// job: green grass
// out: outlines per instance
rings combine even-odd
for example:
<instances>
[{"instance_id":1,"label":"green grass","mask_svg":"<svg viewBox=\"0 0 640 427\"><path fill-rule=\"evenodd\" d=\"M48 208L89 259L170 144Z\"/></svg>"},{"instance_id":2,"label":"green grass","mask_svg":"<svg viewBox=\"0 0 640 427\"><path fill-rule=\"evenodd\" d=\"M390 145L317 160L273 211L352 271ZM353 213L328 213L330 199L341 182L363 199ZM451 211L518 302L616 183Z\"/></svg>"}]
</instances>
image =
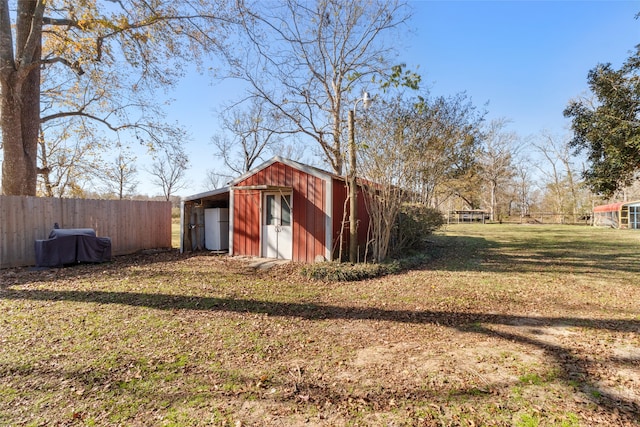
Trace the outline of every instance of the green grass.
<instances>
[{"instance_id":1,"label":"green grass","mask_svg":"<svg viewBox=\"0 0 640 427\"><path fill-rule=\"evenodd\" d=\"M208 254L181 256L173 252L116 258L113 263L34 272L25 269L1 271L0 288L0 425L282 425L444 425L551 426L624 425L637 423L640 369L632 356L640 351L640 321L638 317L640 232L569 226L453 225L433 236L426 260L417 270L403 270L388 276L349 282L322 282L304 278L295 264L256 272L239 262Z\"/></svg>"},{"instance_id":2,"label":"green grass","mask_svg":"<svg viewBox=\"0 0 640 427\"><path fill-rule=\"evenodd\" d=\"M172 248L179 248L180 246L180 226L179 217L178 220L173 220L172 223L171 233L172 239Z\"/></svg>"}]
</instances>

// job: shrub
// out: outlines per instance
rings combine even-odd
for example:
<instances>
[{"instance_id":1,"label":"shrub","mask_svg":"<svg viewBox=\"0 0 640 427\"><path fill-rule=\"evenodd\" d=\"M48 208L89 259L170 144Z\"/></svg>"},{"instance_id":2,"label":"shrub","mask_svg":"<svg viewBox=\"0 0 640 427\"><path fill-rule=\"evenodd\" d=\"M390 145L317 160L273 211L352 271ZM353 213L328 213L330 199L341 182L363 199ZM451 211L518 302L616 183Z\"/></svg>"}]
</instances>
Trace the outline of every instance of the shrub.
<instances>
[{"instance_id":1,"label":"shrub","mask_svg":"<svg viewBox=\"0 0 640 427\"><path fill-rule=\"evenodd\" d=\"M409 250L418 250L424 248L428 236L445 223L444 217L440 211L422 204L410 204L408 203L403 205L398 219L397 237L396 242L392 248L395 253L403 252Z\"/></svg>"},{"instance_id":2,"label":"shrub","mask_svg":"<svg viewBox=\"0 0 640 427\"><path fill-rule=\"evenodd\" d=\"M334 262L321 262L302 267L302 275L316 280L337 281L358 281L381 276L393 272L393 264L363 263L358 263L354 264Z\"/></svg>"},{"instance_id":3,"label":"shrub","mask_svg":"<svg viewBox=\"0 0 640 427\"><path fill-rule=\"evenodd\" d=\"M302 268L301 273L304 277L310 278L315 280L332 281L359 281L396 273L405 270L417 267L425 263L430 257L425 254L416 255L383 263L359 263L355 264L334 262L324 262L306 265Z\"/></svg>"}]
</instances>

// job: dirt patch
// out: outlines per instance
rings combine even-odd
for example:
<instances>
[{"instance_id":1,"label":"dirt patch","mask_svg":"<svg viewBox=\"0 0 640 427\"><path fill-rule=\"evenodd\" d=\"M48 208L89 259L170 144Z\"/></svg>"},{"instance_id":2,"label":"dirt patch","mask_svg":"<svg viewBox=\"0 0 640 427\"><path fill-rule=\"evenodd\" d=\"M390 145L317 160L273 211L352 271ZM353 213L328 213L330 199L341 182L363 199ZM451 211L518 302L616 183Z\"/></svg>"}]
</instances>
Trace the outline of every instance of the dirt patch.
<instances>
[{"instance_id":1,"label":"dirt patch","mask_svg":"<svg viewBox=\"0 0 640 427\"><path fill-rule=\"evenodd\" d=\"M532 352L515 344L505 345L494 340L479 340L471 342L465 339L465 344L453 349L440 342L441 348L433 343L427 347L418 343L402 343L398 345L377 346L365 348L358 351L353 362L353 367L377 370L393 367L399 375L404 376L403 381L414 381L418 384L426 381L443 383L472 384L476 387L487 390L495 384L517 383L519 372L525 367L541 367L544 363L544 355L542 351Z\"/></svg>"}]
</instances>

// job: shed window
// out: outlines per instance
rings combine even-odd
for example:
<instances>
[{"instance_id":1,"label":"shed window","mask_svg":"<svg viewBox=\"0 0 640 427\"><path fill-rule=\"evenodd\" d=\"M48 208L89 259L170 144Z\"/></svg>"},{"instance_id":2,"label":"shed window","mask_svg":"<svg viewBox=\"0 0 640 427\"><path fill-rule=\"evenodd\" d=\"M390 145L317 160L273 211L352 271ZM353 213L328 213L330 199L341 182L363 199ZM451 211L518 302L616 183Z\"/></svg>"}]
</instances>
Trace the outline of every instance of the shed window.
<instances>
[{"instance_id":1,"label":"shed window","mask_svg":"<svg viewBox=\"0 0 640 427\"><path fill-rule=\"evenodd\" d=\"M275 195L266 195L266 225L277 225L276 208L276 204Z\"/></svg>"},{"instance_id":2,"label":"shed window","mask_svg":"<svg viewBox=\"0 0 640 427\"><path fill-rule=\"evenodd\" d=\"M286 226L291 225L291 194L282 195L281 204L281 225Z\"/></svg>"},{"instance_id":3,"label":"shed window","mask_svg":"<svg viewBox=\"0 0 640 427\"><path fill-rule=\"evenodd\" d=\"M265 225L290 226L291 224L291 194L267 194L265 197Z\"/></svg>"}]
</instances>

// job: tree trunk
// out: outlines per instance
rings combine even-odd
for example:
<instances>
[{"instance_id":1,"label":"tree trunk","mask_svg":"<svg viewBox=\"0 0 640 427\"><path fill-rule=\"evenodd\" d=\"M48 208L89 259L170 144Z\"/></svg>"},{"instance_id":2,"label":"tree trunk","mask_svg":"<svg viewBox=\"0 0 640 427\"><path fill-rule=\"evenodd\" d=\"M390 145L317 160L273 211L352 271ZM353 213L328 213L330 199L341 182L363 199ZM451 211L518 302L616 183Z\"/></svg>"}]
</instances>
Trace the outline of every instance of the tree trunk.
<instances>
[{"instance_id":1,"label":"tree trunk","mask_svg":"<svg viewBox=\"0 0 640 427\"><path fill-rule=\"evenodd\" d=\"M496 199L496 193L497 185L494 181L490 181L490 210L491 208L490 217L491 221L495 221Z\"/></svg>"},{"instance_id":2,"label":"tree trunk","mask_svg":"<svg viewBox=\"0 0 640 427\"><path fill-rule=\"evenodd\" d=\"M342 129L340 120L342 112L339 107L333 112L333 131L332 138L333 144L331 145L326 144L325 151L327 154L334 173L338 175L342 175L344 162L343 161L343 156L341 142Z\"/></svg>"},{"instance_id":3,"label":"tree trunk","mask_svg":"<svg viewBox=\"0 0 640 427\"><path fill-rule=\"evenodd\" d=\"M20 0L18 4L18 15L15 31L15 61L10 27L9 10L7 3L2 4L0 14L0 37L2 42L0 46L0 126L2 130L3 151L2 178L2 192L6 195L36 196L38 135L40 122L40 66L42 19L44 4L43 0Z\"/></svg>"},{"instance_id":4,"label":"tree trunk","mask_svg":"<svg viewBox=\"0 0 640 427\"><path fill-rule=\"evenodd\" d=\"M4 195L21 195L36 196L37 166L37 148L40 113L40 71L36 66L25 79L20 79L19 72L11 72L6 80L3 77L1 86L2 100L0 108L0 125L2 129L3 151L4 157L2 167L2 190Z\"/></svg>"},{"instance_id":5,"label":"tree trunk","mask_svg":"<svg viewBox=\"0 0 640 427\"><path fill-rule=\"evenodd\" d=\"M356 153L354 129L354 110L348 110L348 129L349 159L350 165L348 185L349 191L349 204L350 208L349 221L349 261L353 264L358 261L358 244L357 223L358 219L357 204L356 159Z\"/></svg>"}]
</instances>

